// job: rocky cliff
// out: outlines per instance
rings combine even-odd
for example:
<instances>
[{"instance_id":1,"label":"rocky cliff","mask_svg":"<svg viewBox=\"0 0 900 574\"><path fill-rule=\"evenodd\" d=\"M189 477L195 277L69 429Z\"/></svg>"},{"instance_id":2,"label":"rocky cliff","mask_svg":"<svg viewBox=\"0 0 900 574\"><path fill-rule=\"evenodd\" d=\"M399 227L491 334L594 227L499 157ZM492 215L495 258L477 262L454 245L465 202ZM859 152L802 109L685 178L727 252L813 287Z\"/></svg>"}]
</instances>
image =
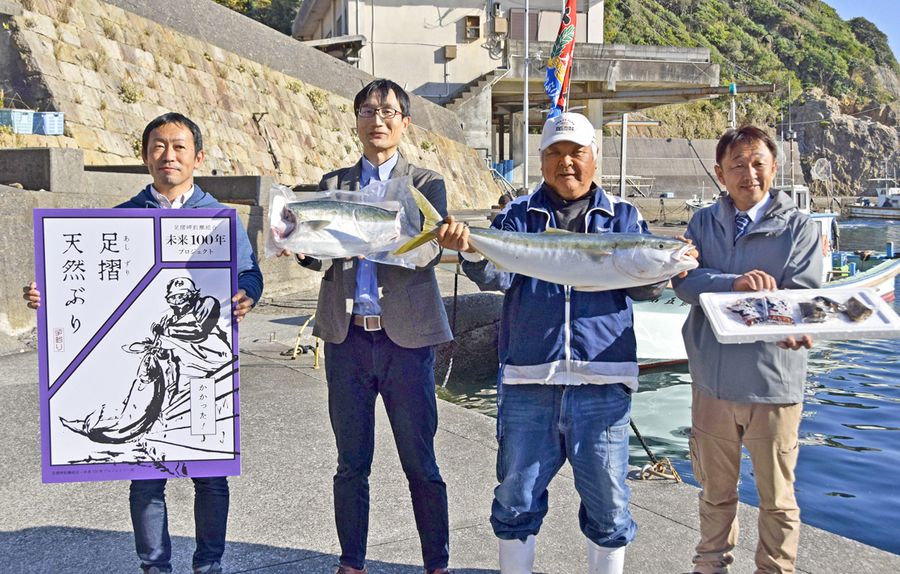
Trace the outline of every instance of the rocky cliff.
<instances>
[{"instance_id":1,"label":"rocky cliff","mask_svg":"<svg viewBox=\"0 0 900 574\"><path fill-rule=\"evenodd\" d=\"M857 195L867 190L867 179L894 175L893 171L900 162L900 131L896 111L889 105L871 105L861 108L852 104L843 104L837 99L826 95L820 90L814 89L804 94L799 103L792 111L805 178L811 185L813 192L821 195L828 191L837 195ZM825 181L813 181L811 168L820 157L830 162L832 175L832 190L827 190ZM886 164L889 174L884 173Z\"/></svg>"}]
</instances>

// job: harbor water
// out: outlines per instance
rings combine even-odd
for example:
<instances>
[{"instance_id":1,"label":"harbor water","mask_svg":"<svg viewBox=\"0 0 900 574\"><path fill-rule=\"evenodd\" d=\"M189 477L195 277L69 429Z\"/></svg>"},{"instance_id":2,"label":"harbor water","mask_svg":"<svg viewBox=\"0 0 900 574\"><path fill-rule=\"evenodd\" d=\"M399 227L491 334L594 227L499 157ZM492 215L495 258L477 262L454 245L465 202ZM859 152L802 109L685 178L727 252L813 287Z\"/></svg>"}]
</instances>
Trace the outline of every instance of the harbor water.
<instances>
[{"instance_id":1,"label":"harbor water","mask_svg":"<svg viewBox=\"0 0 900 574\"><path fill-rule=\"evenodd\" d=\"M796 489L803 522L900 555L900 490L896 486L900 462L900 365L898 340L820 341L810 353L809 374L806 384L804 412L800 430L801 445L796 476ZM696 485L688 457L688 438L690 427L690 376L686 365L642 372L639 392L634 395L632 418L654 455L670 457L683 479ZM849 220L840 222L841 248L848 251L872 249L882 252L888 240L900 247L900 223L889 221ZM495 417L495 381L451 381L439 393L445 399ZM758 504L750 460L745 450L741 473L740 500L749 504ZM631 463L639 466L650 460L634 435L631 440ZM896 277L894 309L900 313L900 276Z\"/></svg>"}]
</instances>

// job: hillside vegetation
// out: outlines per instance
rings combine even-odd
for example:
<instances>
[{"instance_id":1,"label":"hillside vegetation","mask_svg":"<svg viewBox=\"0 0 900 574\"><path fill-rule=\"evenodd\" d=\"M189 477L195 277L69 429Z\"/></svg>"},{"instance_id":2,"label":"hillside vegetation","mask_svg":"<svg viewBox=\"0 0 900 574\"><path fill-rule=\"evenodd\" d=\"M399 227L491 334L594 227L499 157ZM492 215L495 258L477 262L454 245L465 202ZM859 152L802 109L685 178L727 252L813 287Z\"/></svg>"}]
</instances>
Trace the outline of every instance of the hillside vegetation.
<instances>
[{"instance_id":1,"label":"hillside vegetation","mask_svg":"<svg viewBox=\"0 0 900 574\"><path fill-rule=\"evenodd\" d=\"M290 35L293 21L303 0L214 0L215 2L260 22L285 34Z\"/></svg>"},{"instance_id":2,"label":"hillside vegetation","mask_svg":"<svg viewBox=\"0 0 900 574\"><path fill-rule=\"evenodd\" d=\"M856 110L897 101L899 95L895 80L900 74L900 66L890 49L885 34L863 17L844 22L832 7L819 0L606 0L605 39L611 43L705 47L710 49L712 61L721 64L721 83L753 84L774 83L778 87L775 95L739 97L739 121L755 121L773 126L779 123L781 110L791 100L798 100L803 91L815 87L838 99L842 105ZM665 126L651 130L652 135L682 135L690 137L716 137L727 124L728 98L652 110L648 114L664 121Z\"/></svg>"}]
</instances>

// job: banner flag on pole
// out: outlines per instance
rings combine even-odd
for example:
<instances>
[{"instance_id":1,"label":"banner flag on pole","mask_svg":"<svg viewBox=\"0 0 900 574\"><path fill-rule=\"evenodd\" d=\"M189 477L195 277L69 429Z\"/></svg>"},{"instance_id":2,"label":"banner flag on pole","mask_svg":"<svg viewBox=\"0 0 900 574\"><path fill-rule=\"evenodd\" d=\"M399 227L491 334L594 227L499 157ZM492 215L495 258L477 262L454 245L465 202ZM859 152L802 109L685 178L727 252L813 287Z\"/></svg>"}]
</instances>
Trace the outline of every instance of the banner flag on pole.
<instances>
[{"instance_id":1,"label":"banner flag on pole","mask_svg":"<svg viewBox=\"0 0 900 574\"><path fill-rule=\"evenodd\" d=\"M548 62L546 78L544 84L545 91L550 98L551 106L549 117L554 117L562 112L566 107L566 99L568 92L574 51L576 26L576 0L565 0L560 27Z\"/></svg>"}]
</instances>

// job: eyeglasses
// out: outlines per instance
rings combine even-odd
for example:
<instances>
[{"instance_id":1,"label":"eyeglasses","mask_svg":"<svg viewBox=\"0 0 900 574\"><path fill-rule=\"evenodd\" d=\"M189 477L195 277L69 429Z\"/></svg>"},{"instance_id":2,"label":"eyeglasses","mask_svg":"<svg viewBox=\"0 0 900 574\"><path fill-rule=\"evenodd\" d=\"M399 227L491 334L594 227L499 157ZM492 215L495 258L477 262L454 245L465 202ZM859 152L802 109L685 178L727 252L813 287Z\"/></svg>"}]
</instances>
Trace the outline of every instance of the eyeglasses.
<instances>
[{"instance_id":1,"label":"eyeglasses","mask_svg":"<svg viewBox=\"0 0 900 574\"><path fill-rule=\"evenodd\" d=\"M357 112L358 117L363 118L371 118L376 115L385 120L393 119L396 116L404 116L401 111L388 107L377 108L367 107L360 107Z\"/></svg>"}]
</instances>

